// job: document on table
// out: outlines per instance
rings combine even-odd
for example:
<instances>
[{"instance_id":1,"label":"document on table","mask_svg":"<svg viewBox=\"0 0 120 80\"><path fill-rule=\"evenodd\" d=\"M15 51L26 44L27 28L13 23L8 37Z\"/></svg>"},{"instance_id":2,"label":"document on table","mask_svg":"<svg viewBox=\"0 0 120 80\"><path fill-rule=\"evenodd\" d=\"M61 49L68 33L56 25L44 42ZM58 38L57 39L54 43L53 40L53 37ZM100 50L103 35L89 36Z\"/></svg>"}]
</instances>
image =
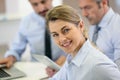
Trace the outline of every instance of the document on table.
<instances>
[{"instance_id":1,"label":"document on table","mask_svg":"<svg viewBox=\"0 0 120 80\"><path fill-rule=\"evenodd\" d=\"M47 66L41 63L37 62L17 62L16 64L15 62L15 67L16 67L22 71L26 74L26 77L15 79L13 80L48 80L46 78L49 76L46 74L46 70L45 69Z\"/></svg>"}]
</instances>

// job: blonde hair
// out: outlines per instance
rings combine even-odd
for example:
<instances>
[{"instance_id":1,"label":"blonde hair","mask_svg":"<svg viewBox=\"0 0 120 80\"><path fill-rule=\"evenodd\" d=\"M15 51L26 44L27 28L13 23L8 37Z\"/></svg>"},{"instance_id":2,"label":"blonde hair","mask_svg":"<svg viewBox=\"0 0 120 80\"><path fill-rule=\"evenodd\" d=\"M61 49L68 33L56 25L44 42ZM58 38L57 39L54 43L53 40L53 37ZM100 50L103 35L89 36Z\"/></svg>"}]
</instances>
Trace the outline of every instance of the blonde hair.
<instances>
[{"instance_id":1,"label":"blonde hair","mask_svg":"<svg viewBox=\"0 0 120 80\"><path fill-rule=\"evenodd\" d=\"M50 21L55 21L59 19L60 20L66 21L72 23L76 25L78 25L81 20L82 20L79 15L75 9L67 5L61 5L57 6L52 9L47 13L46 18L46 23L49 29L49 25L48 25ZM84 32L85 32L85 34L83 33L84 36L87 37L85 36L86 34L86 28Z\"/></svg>"}]
</instances>

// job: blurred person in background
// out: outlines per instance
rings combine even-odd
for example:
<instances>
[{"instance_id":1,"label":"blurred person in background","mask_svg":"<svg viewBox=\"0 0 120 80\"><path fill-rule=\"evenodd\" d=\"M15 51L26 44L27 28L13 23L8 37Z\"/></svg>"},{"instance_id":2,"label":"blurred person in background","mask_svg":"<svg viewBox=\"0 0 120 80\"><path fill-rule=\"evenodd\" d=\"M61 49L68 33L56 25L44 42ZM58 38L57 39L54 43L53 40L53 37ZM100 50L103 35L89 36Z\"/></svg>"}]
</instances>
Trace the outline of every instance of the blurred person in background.
<instances>
[{"instance_id":1,"label":"blurred person in background","mask_svg":"<svg viewBox=\"0 0 120 80\"><path fill-rule=\"evenodd\" d=\"M5 56L6 57L0 60L0 64L5 64L8 66L6 67L11 67L14 63L14 62L22 60L21 59L21 57L24 52L26 49L26 45L29 45L30 47L30 51L31 49L30 53L32 54L36 54L45 55L45 37L46 27L46 23L45 16L48 11L52 8L52 0L29 0L30 3L33 8L34 12L33 12L27 16L22 19L20 27L16 37L13 42L11 46L10 45L10 49L6 52ZM63 64L65 59L65 55L63 51L55 45L52 39L51 40L51 59L57 63L57 64L61 65ZM30 59L33 60L33 59L34 58Z\"/></svg>"},{"instance_id":2,"label":"blurred person in background","mask_svg":"<svg viewBox=\"0 0 120 80\"><path fill-rule=\"evenodd\" d=\"M94 44L106 55L112 60L120 67L120 36L119 38L120 32L120 16L119 14L114 12L113 10L109 5L109 0L79 0L79 6L81 10L82 15L87 18L89 22L92 25L89 28L89 37L91 41L93 41Z\"/></svg>"}]
</instances>

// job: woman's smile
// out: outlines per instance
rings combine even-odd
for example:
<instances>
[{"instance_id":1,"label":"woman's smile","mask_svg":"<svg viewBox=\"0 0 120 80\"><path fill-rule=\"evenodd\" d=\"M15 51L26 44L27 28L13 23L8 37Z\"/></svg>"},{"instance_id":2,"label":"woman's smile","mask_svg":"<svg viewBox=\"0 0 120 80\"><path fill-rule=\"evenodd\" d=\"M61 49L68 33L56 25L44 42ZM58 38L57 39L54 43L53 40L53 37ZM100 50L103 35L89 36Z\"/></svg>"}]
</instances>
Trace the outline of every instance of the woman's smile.
<instances>
[{"instance_id":1,"label":"woman's smile","mask_svg":"<svg viewBox=\"0 0 120 80\"><path fill-rule=\"evenodd\" d=\"M69 49L72 45L72 40L67 40L62 42L61 41L60 45L65 48Z\"/></svg>"}]
</instances>

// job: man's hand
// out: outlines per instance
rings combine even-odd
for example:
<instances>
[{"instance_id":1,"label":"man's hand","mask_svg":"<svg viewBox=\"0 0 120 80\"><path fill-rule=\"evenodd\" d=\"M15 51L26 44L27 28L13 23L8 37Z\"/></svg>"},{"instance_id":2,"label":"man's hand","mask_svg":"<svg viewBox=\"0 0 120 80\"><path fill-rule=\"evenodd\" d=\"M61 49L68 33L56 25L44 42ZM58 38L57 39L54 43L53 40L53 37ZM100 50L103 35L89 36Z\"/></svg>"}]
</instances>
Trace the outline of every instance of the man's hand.
<instances>
[{"instance_id":1,"label":"man's hand","mask_svg":"<svg viewBox=\"0 0 120 80\"><path fill-rule=\"evenodd\" d=\"M56 72L57 71L49 67L48 68L47 66L46 71L48 75L48 77L52 77Z\"/></svg>"},{"instance_id":2,"label":"man's hand","mask_svg":"<svg viewBox=\"0 0 120 80\"><path fill-rule=\"evenodd\" d=\"M13 65L16 60L17 59L13 56L8 56L8 57L0 60L0 64L6 64L6 67L9 68Z\"/></svg>"}]
</instances>

